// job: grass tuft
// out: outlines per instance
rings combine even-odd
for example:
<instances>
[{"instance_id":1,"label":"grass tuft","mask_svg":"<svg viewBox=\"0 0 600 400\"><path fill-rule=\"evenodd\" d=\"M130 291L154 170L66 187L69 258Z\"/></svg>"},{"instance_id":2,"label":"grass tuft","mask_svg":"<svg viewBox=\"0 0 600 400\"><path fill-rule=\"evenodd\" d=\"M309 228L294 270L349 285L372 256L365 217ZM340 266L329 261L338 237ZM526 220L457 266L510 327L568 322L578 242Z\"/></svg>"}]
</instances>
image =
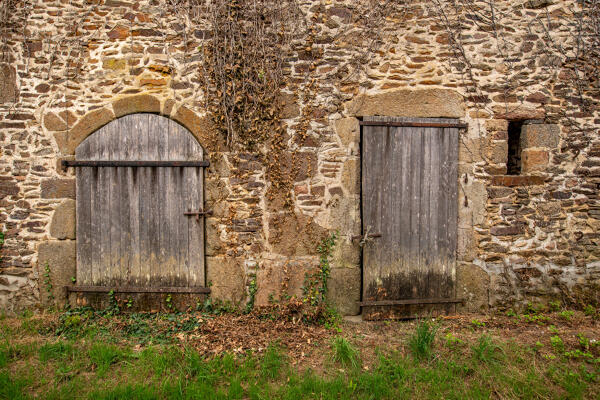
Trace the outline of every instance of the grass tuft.
<instances>
[{"instance_id":1,"label":"grass tuft","mask_svg":"<svg viewBox=\"0 0 600 400\"><path fill-rule=\"evenodd\" d=\"M38 353L40 361L45 362L52 360L57 360L65 358L69 355L73 353L73 347L71 344L61 341L54 343L47 343L43 345L39 348Z\"/></svg>"},{"instance_id":2,"label":"grass tuft","mask_svg":"<svg viewBox=\"0 0 600 400\"><path fill-rule=\"evenodd\" d=\"M117 346L113 345L109 345L102 343L95 343L90 349L88 354L92 363L92 364L96 366L98 375L103 376L108 370L112 364L117 362L123 358L123 353Z\"/></svg>"},{"instance_id":3,"label":"grass tuft","mask_svg":"<svg viewBox=\"0 0 600 400\"><path fill-rule=\"evenodd\" d=\"M435 337L439 326L428 320L423 320L418 323L414 333L410 336L408 341L409 347L414 357L421 360L428 359L432 356Z\"/></svg>"},{"instance_id":4,"label":"grass tuft","mask_svg":"<svg viewBox=\"0 0 600 400\"><path fill-rule=\"evenodd\" d=\"M503 353L502 348L494 342L492 338L488 335L484 333L479 339L477 343L471 347L473 352L475 359L481 362L486 363L494 362L499 360L499 355Z\"/></svg>"},{"instance_id":5,"label":"grass tuft","mask_svg":"<svg viewBox=\"0 0 600 400\"><path fill-rule=\"evenodd\" d=\"M333 361L338 363L345 367L349 367L356 368L360 365L360 358L358 350L346 339L340 336L336 336L332 341L331 345L332 353L332 357Z\"/></svg>"}]
</instances>

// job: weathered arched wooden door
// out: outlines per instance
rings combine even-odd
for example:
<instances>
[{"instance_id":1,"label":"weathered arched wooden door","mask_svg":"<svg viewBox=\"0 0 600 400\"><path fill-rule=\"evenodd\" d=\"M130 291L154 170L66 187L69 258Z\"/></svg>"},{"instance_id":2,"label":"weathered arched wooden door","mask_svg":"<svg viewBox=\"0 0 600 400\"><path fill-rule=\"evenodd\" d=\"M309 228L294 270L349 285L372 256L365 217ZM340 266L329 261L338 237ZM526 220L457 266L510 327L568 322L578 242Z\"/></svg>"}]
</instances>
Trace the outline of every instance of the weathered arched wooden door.
<instances>
[{"instance_id":1,"label":"weathered arched wooden door","mask_svg":"<svg viewBox=\"0 0 600 400\"><path fill-rule=\"evenodd\" d=\"M70 289L76 292L157 292L205 293L203 185L203 167L209 164L203 160L203 149L190 132L170 119L152 114L132 114L111 122L84 140L76 149L76 159L67 164L76 168L77 201L77 285Z\"/></svg>"}]
</instances>

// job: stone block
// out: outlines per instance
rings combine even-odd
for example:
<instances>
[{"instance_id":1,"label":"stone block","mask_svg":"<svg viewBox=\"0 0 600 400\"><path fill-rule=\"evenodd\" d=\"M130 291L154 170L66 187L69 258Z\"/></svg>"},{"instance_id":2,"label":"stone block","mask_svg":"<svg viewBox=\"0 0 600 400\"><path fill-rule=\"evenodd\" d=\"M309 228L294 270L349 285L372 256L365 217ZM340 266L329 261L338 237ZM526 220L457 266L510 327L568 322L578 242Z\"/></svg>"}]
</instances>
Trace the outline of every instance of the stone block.
<instances>
[{"instance_id":1,"label":"stone block","mask_svg":"<svg viewBox=\"0 0 600 400\"><path fill-rule=\"evenodd\" d=\"M76 204L75 200L67 199L60 204L54 212L50 226L50 234L53 238L61 240L68 239L75 239L76 221Z\"/></svg>"},{"instance_id":2,"label":"stone block","mask_svg":"<svg viewBox=\"0 0 600 400\"><path fill-rule=\"evenodd\" d=\"M72 284L72 277L76 277L76 241L72 240L63 240L59 241L50 241L42 242L38 248L38 273L41 303L47 306L55 304L61 306L65 304L67 300L67 294L64 287ZM46 266L48 267L48 276L44 276L47 275Z\"/></svg>"},{"instance_id":3,"label":"stone block","mask_svg":"<svg viewBox=\"0 0 600 400\"><path fill-rule=\"evenodd\" d=\"M41 197L45 199L67 198L74 199L76 194L75 179L50 178L42 181L41 186Z\"/></svg>"},{"instance_id":4,"label":"stone block","mask_svg":"<svg viewBox=\"0 0 600 400\"><path fill-rule=\"evenodd\" d=\"M468 184L463 184L461 194L463 197L459 199L459 226L470 226L484 223L486 216L486 206L488 195L485 184L483 182L471 180Z\"/></svg>"},{"instance_id":5,"label":"stone block","mask_svg":"<svg viewBox=\"0 0 600 400\"><path fill-rule=\"evenodd\" d=\"M223 256L215 257L210 257L206 256L206 265L207 283L210 284L211 291L210 298L224 301L228 301L235 305L239 305L246 296L245 273L242 259Z\"/></svg>"},{"instance_id":6,"label":"stone block","mask_svg":"<svg viewBox=\"0 0 600 400\"><path fill-rule=\"evenodd\" d=\"M264 306L269 304L271 296L278 301L283 295L302 298L302 287L304 284L306 275L318 270L318 257L298 259L290 258L274 260L264 260L261 264L260 268L256 271L257 289L255 304L258 306Z\"/></svg>"},{"instance_id":7,"label":"stone block","mask_svg":"<svg viewBox=\"0 0 600 400\"><path fill-rule=\"evenodd\" d=\"M360 178L360 160L356 159L350 159L343 163L342 174L342 178L341 178L343 187L351 194L360 194L360 189L361 185Z\"/></svg>"},{"instance_id":8,"label":"stone block","mask_svg":"<svg viewBox=\"0 0 600 400\"><path fill-rule=\"evenodd\" d=\"M508 120L502 119L491 119L485 121L485 126L486 130L488 133L501 131L506 132L508 129Z\"/></svg>"},{"instance_id":9,"label":"stone block","mask_svg":"<svg viewBox=\"0 0 600 400\"><path fill-rule=\"evenodd\" d=\"M511 121L534 120L544 120L545 112L543 108L533 108L521 106L517 107L513 109L507 109L505 106L499 105L493 107L494 114L494 118L499 119L503 119Z\"/></svg>"},{"instance_id":10,"label":"stone block","mask_svg":"<svg viewBox=\"0 0 600 400\"><path fill-rule=\"evenodd\" d=\"M207 218L205 226L205 250L207 256L214 256L222 254L225 252L224 245L220 238L219 222L214 218Z\"/></svg>"},{"instance_id":11,"label":"stone block","mask_svg":"<svg viewBox=\"0 0 600 400\"><path fill-rule=\"evenodd\" d=\"M494 164L503 164L507 163L508 157L508 141L490 141L486 152L487 162Z\"/></svg>"},{"instance_id":12,"label":"stone block","mask_svg":"<svg viewBox=\"0 0 600 400\"><path fill-rule=\"evenodd\" d=\"M158 99L149 95L137 95L119 99L113 102L112 105L116 118L133 113L140 113L144 112L149 113L159 113L161 110L161 105Z\"/></svg>"},{"instance_id":13,"label":"stone block","mask_svg":"<svg viewBox=\"0 0 600 400\"><path fill-rule=\"evenodd\" d=\"M404 89L369 95L361 95L356 97L346 104L346 114L353 116L384 116L407 117L436 117L461 118L465 116L465 108L463 98L458 92L447 89L407 90Z\"/></svg>"},{"instance_id":14,"label":"stone block","mask_svg":"<svg viewBox=\"0 0 600 400\"><path fill-rule=\"evenodd\" d=\"M485 311L489 306L490 277L488 273L478 266L470 263L458 263L456 273L457 297L465 299L464 307L467 311L478 312Z\"/></svg>"},{"instance_id":15,"label":"stone block","mask_svg":"<svg viewBox=\"0 0 600 400\"><path fill-rule=\"evenodd\" d=\"M459 162L464 163L475 163L483 161L482 150L482 140L479 138L468 139L470 138L464 138L459 141Z\"/></svg>"},{"instance_id":16,"label":"stone block","mask_svg":"<svg viewBox=\"0 0 600 400\"><path fill-rule=\"evenodd\" d=\"M327 298L331 305L342 315L358 315L360 312L360 306L356 303L360 301L361 279L361 269L357 267L353 268L332 268L328 284L328 289Z\"/></svg>"},{"instance_id":17,"label":"stone block","mask_svg":"<svg viewBox=\"0 0 600 400\"><path fill-rule=\"evenodd\" d=\"M120 59L106 58L108 59L104 59L102 64L102 68L106 70L117 71L124 71L127 67L127 60L125 59Z\"/></svg>"},{"instance_id":18,"label":"stone block","mask_svg":"<svg viewBox=\"0 0 600 400\"><path fill-rule=\"evenodd\" d=\"M17 86L16 77L16 73L15 68L3 62L0 66L0 103L13 103L17 101L19 95L19 91Z\"/></svg>"},{"instance_id":19,"label":"stone block","mask_svg":"<svg viewBox=\"0 0 600 400\"><path fill-rule=\"evenodd\" d=\"M538 150L528 149L522 151L521 156L521 172L525 174L533 172L539 172L543 171L547 168L549 161L549 155L548 151L544 150Z\"/></svg>"},{"instance_id":20,"label":"stone block","mask_svg":"<svg viewBox=\"0 0 600 400\"><path fill-rule=\"evenodd\" d=\"M522 126L521 137L521 148L524 149L540 147L545 148L554 149L558 147L560 139L560 129L559 125L553 124L531 124Z\"/></svg>"},{"instance_id":21,"label":"stone block","mask_svg":"<svg viewBox=\"0 0 600 400\"><path fill-rule=\"evenodd\" d=\"M297 97L295 94L287 93L281 93L277 100L281 109L281 115L280 115L282 119L288 119L295 118L300 116L301 112L300 108L297 102Z\"/></svg>"},{"instance_id":22,"label":"stone block","mask_svg":"<svg viewBox=\"0 0 600 400\"><path fill-rule=\"evenodd\" d=\"M491 235L496 236L510 236L519 235L524 233L524 230L522 226L518 225L515 225L511 226L494 226L490 228L490 231Z\"/></svg>"},{"instance_id":23,"label":"stone block","mask_svg":"<svg viewBox=\"0 0 600 400\"><path fill-rule=\"evenodd\" d=\"M224 148L224 136L218 133L210 117L206 116L200 117L191 110L183 106L180 106L175 113L171 115L173 119L181 124L193 134L204 149L209 152L214 152Z\"/></svg>"},{"instance_id":24,"label":"stone block","mask_svg":"<svg viewBox=\"0 0 600 400\"><path fill-rule=\"evenodd\" d=\"M350 236L340 236L338 239L332 251L331 258L331 262L332 268L358 268L360 265L360 259L361 253L358 241L352 241Z\"/></svg>"},{"instance_id":25,"label":"stone block","mask_svg":"<svg viewBox=\"0 0 600 400\"><path fill-rule=\"evenodd\" d=\"M352 147L358 149L360 134L360 128L358 119L354 118L344 118L336 121L335 124L335 129L338 136L339 136L343 146L347 147Z\"/></svg>"},{"instance_id":26,"label":"stone block","mask_svg":"<svg viewBox=\"0 0 600 400\"><path fill-rule=\"evenodd\" d=\"M74 154L75 149L85 138L98 129L110 122L115 118L113 112L107 108L102 108L90 112L81 118L69 131L67 138L66 148L60 150L64 154Z\"/></svg>"},{"instance_id":27,"label":"stone block","mask_svg":"<svg viewBox=\"0 0 600 400\"><path fill-rule=\"evenodd\" d=\"M545 182L545 178L540 176L514 175L500 175L498 176L493 176L491 181L491 185L496 186L507 186L511 187L526 186L543 185Z\"/></svg>"},{"instance_id":28,"label":"stone block","mask_svg":"<svg viewBox=\"0 0 600 400\"><path fill-rule=\"evenodd\" d=\"M64 121L54 113L46 113L43 118L43 124L46 129L50 131L62 131L68 129L66 122Z\"/></svg>"},{"instance_id":29,"label":"stone block","mask_svg":"<svg viewBox=\"0 0 600 400\"><path fill-rule=\"evenodd\" d=\"M350 236L360 234L361 225L360 208L360 203L358 199L358 195L354 196L334 196L329 203L330 217L328 226L335 230L339 231L341 235Z\"/></svg>"},{"instance_id":30,"label":"stone block","mask_svg":"<svg viewBox=\"0 0 600 400\"><path fill-rule=\"evenodd\" d=\"M274 253L287 256L296 256L313 255L317 254L317 248L321 240L329 233L323 228L317 224L310 218L302 214L295 214L290 212L273 214L269 218L268 242L271 246Z\"/></svg>"}]
</instances>

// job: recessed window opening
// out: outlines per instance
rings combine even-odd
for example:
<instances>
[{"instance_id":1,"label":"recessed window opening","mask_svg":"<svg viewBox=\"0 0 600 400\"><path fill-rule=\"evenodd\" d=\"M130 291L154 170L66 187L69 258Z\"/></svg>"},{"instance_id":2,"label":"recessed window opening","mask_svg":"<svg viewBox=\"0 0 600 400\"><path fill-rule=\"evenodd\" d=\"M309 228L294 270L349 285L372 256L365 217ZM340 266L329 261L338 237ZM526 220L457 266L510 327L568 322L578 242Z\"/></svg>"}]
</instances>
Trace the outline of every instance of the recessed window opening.
<instances>
[{"instance_id":1,"label":"recessed window opening","mask_svg":"<svg viewBox=\"0 0 600 400\"><path fill-rule=\"evenodd\" d=\"M508 147L507 170L507 175L519 175L521 172L521 132L523 121L510 121L508 127Z\"/></svg>"}]
</instances>

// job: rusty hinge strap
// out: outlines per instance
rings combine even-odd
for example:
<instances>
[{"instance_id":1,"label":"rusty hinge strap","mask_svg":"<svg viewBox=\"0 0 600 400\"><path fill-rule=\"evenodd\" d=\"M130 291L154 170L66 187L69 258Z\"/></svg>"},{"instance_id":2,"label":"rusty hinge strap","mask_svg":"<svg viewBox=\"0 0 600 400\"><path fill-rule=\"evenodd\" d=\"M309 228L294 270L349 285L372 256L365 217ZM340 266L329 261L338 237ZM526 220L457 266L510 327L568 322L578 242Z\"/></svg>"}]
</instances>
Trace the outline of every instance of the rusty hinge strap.
<instances>
[{"instance_id":1,"label":"rusty hinge strap","mask_svg":"<svg viewBox=\"0 0 600 400\"><path fill-rule=\"evenodd\" d=\"M426 122L403 122L381 121L361 121L358 123L362 126L376 126L399 127L423 127L446 128L453 128L464 129L468 128L468 124L464 123L460 123Z\"/></svg>"},{"instance_id":2,"label":"rusty hinge strap","mask_svg":"<svg viewBox=\"0 0 600 400\"><path fill-rule=\"evenodd\" d=\"M394 300L365 301L359 302L357 303L361 306L376 306L399 305L406 305L417 304L415 305L424 304L435 304L458 303L464 303L464 299L434 298L428 299L416 299Z\"/></svg>"},{"instance_id":3,"label":"rusty hinge strap","mask_svg":"<svg viewBox=\"0 0 600 400\"><path fill-rule=\"evenodd\" d=\"M112 291L115 293L202 293L207 294L211 292L210 287L129 287L91 286L64 286L68 292L78 292L101 293L107 293Z\"/></svg>"},{"instance_id":4,"label":"rusty hinge strap","mask_svg":"<svg viewBox=\"0 0 600 400\"><path fill-rule=\"evenodd\" d=\"M62 168L75 167L209 167L210 165L209 161L128 161L106 160L62 160Z\"/></svg>"}]
</instances>

